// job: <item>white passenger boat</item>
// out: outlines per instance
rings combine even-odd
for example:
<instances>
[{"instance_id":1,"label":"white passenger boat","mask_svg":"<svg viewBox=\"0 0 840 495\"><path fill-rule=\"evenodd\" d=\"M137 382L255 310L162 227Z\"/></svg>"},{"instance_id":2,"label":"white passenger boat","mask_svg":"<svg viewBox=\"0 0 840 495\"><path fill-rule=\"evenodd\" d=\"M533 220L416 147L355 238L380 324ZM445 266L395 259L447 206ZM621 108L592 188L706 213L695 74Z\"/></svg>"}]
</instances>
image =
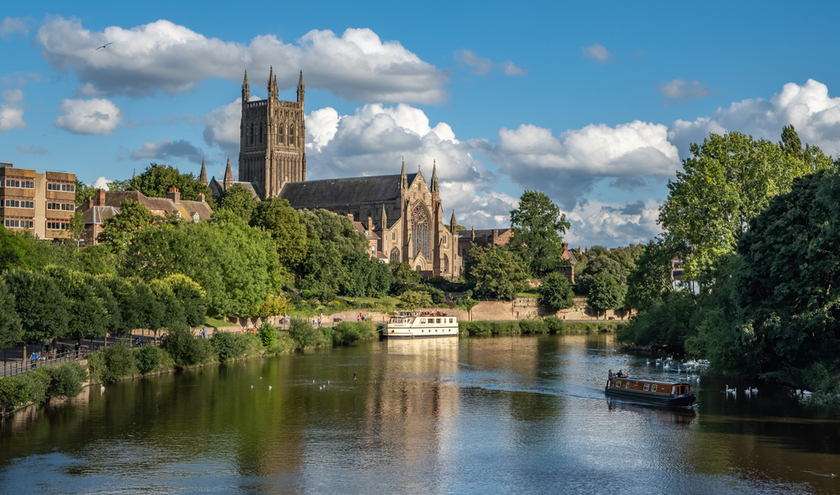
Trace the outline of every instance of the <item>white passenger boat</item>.
<instances>
[{"instance_id":1,"label":"white passenger boat","mask_svg":"<svg viewBox=\"0 0 840 495\"><path fill-rule=\"evenodd\" d=\"M383 337L390 339L403 339L449 337L458 337L458 325L457 318L438 311L419 312L401 312L391 316L383 332Z\"/></svg>"}]
</instances>

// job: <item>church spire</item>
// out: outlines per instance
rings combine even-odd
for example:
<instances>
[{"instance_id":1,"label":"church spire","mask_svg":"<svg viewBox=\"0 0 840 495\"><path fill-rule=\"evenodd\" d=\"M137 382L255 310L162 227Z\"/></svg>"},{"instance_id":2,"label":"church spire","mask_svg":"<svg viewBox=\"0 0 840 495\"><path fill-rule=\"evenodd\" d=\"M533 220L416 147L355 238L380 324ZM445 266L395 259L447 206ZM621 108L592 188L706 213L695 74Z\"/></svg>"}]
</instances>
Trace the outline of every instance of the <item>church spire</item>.
<instances>
[{"instance_id":1,"label":"church spire","mask_svg":"<svg viewBox=\"0 0 840 495\"><path fill-rule=\"evenodd\" d=\"M273 78L274 80L273 71L273 66L270 67L270 72L268 80L268 85L267 89L268 93L268 97L269 99L274 95L273 90Z\"/></svg>"},{"instance_id":2,"label":"church spire","mask_svg":"<svg viewBox=\"0 0 840 495\"><path fill-rule=\"evenodd\" d=\"M303 103L305 94L305 90L304 85L302 74L302 69L300 72L299 82L297 88L297 100L299 103Z\"/></svg>"},{"instance_id":3,"label":"church spire","mask_svg":"<svg viewBox=\"0 0 840 495\"><path fill-rule=\"evenodd\" d=\"M402 164L401 177L400 188L403 189L408 189L408 185L407 176L405 170L405 166L404 155L402 158Z\"/></svg>"},{"instance_id":4,"label":"church spire","mask_svg":"<svg viewBox=\"0 0 840 495\"><path fill-rule=\"evenodd\" d=\"M228 155L226 169L224 177L224 185L225 189L226 189L233 185L233 179L229 156Z\"/></svg>"},{"instance_id":5,"label":"church spire","mask_svg":"<svg viewBox=\"0 0 840 495\"><path fill-rule=\"evenodd\" d=\"M384 203L382 206L381 216L381 220L383 235L384 237L384 230L387 229L387 215L385 205Z\"/></svg>"},{"instance_id":6,"label":"church spire","mask_svg":"<svg viewBox=\"0 0 840 495\"><path fill-rule=\"evenodd\" d=\"M247 74L247 70L245 70L244 81L243 80L242 91L242 98L244 102L245 102L249 101L250 93L248 79Z\"/></svg>"},{"instance_id":7,"label":"church spire","mask_svg":"<svg viewBox=\"0 0 840 495\"><path fill-rule=\"evenodd\" d=\"M438 180L436 170L436 161L433 161L433 170L432 177L431 192L436 193L434 192L439 192Z\"/></svg>"},{"instance_id":8,"label":"church spire","mask_svg":"<svg viewBox=\"0 0 840 495\"><path fill-rule=\"evenodd\" d=\"M201 171L200 173L199 180L203 185L207 185L208 182L207 179L205 164L205 160L203 158L202 160Z\"/></svg>"},{"instance_id":9,"label":"church spire","mask_svg":"<svg viewBox=\"0 0 840 495\"><path fill-rule=\"evenodd\" d=\"M450 223L453 233L455 232L455 229L457 225L457 223L455 213L453 208Z\"/></svg>"}]
</instances>

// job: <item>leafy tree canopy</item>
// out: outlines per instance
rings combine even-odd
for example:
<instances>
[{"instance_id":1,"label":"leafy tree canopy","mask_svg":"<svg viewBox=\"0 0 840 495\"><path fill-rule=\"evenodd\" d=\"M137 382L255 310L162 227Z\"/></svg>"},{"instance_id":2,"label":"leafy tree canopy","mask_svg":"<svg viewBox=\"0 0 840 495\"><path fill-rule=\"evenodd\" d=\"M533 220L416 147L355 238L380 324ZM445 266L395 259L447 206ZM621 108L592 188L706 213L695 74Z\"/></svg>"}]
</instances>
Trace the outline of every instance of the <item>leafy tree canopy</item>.
<instances>
[{"instance_id":1,"label":"leafy tree canopy","mask_svg":"<svg viewBox=\"0 0 840 495\"><path fill-rule=\"evenodd\" d=\"M82 205L87 200L95 195L98 189L93 187L88 186L82 182L77 178L75 181L75 204L77 207Z\"/></svg>"},{"instance_id":2,"label":"leafy tree canopy","mask_svg":"<svg viewBox=\"0 0 840 495\"><path fill-rule=\"evenodd\" d=\"M23 340L24 330L19 317L15 308L15 299L14 295L7 286L2 276L0 276L0 308L4 308L0 312L0 349L6 349L15 345Z\"/></svg>"},{"instance_id":3,"label":"leafy tree canopy","mask_svg":"<svg viewBox=\"0 0 840 495\"><path fill-rule=\"evenodd\" d=\"M673 285L671 277L671 260L676 253L661 242L652 241L644 246L634 268L628 273L627 282L626 305L639 311L645 311L664 298L672 289Z\"/></svg>"},{"instance_id":4,"label":"leafy tree canopy","mask_svg":"<svg viewBox=\"0 0 840 495\"><path fill-rule=\"evenodd\" d=\"M292 208L287 200L276 198L269 198L257 204L252 214L250 222L251 226L264 229L274 240L280 262L284 266L293 271L304 261L308 251L307 225L297 211Z\"/></svg>"},{"instance_id":5,"label":"leafy tree canopy","mask_svg":"<svg viewBox=\"0 0 840 495\"><path fill-rule=\"evenodd\" d=\"M251 222L253 212L260 203L247 188L240 184L235 184L222 193L218 203L218 208L227 210L235 214L247 223ZM269 201L274 200L272 197Z\"/></svg>"},{"instance_id":6,"label":"leafy tree canopy","mask_svg":"<svg viewBox=\"0 0 840 495\"><path fill-rule=\"evenodd\" d=\"M7 271L4 277L8 290L14 297L14 308L20 319L23 329L23 343L39 343L45 340L64 336L67 332L67 323L69 316L66 309L68 305L63 292L56 281L47 275L18 269Z\"/></svg>"},{"instance_id":7,"label":"leafy tree canopy","mask_svg":"<svg viewBox=\"0 0 840 495\"><path fill-rule=\"evenodd\" d=\"M590 306L600 311L602 310L615 309L622 307L623 303L623 292L618 282L606 271L602 271L595 278L590 286L587 300Z\"/></svg>"},{"instance_id":8,"label":"leafy tree canopy","mask_svg":"<svg viewBox=\"0 0 840 495\"><path fill-rule=\"evenodd\" d=\"M526 273L511 251L504 247L492 246L481 248L472 248L467 264L467 280L475 286L474 293L481 298L487 298L513 300L519 292L526 290L528 286Z\"/></svg>"},{"instance_id":9,"label":"leafy tree canopy","mask_svg":"<svg viewBox=\"0 0 840 495\"><path fill-rule=\"evenodd\" d=\"M677 180L668 182L669 196L661 208L658 221L663 228L665 243L686 257L685 276L706 286L712 283L714 267L722 257L734 251L737 238L748 228L749 222L765 209L774 196L788 192L795 178L831 167L831 161L817 148L808 146L803 150L792 126L784 128L782 145L734 132L723 135L712 134L701 144L690 144L691 156L683 161L683 170L677 173Z\"/></svg>"},{"instance_id":10,"label":"leafy tree canopy","mask_svg":"<svg viewBox=\"0 0 840 495\"><path fill-rule=\"evenodd\" d=\"M542 280L542 284L539 289L538 304L543 307L555 311L571 308L574 304L574 294L571 283L562 273L554 272L548 275Z\"/></svg>"},{"instance_id":11,"label":"leafy tree canopy","mask_svg":"<svg viewBox=\"0 0 840 495\"><path fill-rule=\"evenodd\" d=\"M212 194L208 186L204 184L192 173L184 174L180 173L177 168L167 165L153 163L148 166L144 172L136 176L125 184L123 190L136 190L149 197L157 197L166 198L170 187L178 188L182 199L186 200L197 201L199 193L203 193L207 202L214 207ZM122 184L115 184L115 191Z\"/></svg>"},{"instance_id":12,"label":"leafy tree canopy","mask_svg":"<svg viewBox=\"0 0 840 495\"><path fill-rule=\"evenodd\" d=\"M105 220L103 229L97 238L98 242L107 246L115 253L122 252L132 242L139 232L159 223L161 219L152 213L144 204L128 199L121 204L120 213Z\"/></svg>"},{"instance_id":13,"label":"leafy tree canopy","mask_svg":"<svg viewBox=\"0 0 840 495\"><path fill-rule=\"evenodd\" d=\"M540 276L553 270L557 265L562 254L562 237L570 225L560 210L558 206L553 203L547 195L534 191L525 191L520 198L519 207L511 212L511 228L513 235L509 245L521 254L526 263L526 267L534 276Z\"/></svg>"}]
</instances>

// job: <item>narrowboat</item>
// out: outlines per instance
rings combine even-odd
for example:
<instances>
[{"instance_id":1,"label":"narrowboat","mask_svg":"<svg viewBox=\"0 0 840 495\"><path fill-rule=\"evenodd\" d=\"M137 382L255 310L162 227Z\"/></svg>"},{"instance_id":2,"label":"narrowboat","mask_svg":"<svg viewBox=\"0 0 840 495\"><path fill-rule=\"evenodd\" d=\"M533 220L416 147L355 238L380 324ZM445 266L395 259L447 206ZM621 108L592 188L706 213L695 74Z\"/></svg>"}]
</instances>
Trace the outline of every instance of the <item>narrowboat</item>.
<instances>
[{"instance_id":1,"label":"narrowboat","mask_svg":"<svg viewBox=\"0 0 840 495\"><path fill-rule=\"evenodd\" d=\"M696 396L691 392L689 383L654 380L625 376L619 377L617 376L607 382L605 393L607 397L629 401L671 407L690 407L696 402Z\"/></svg>"},{"instance_id":2,"label":"narrowboat","mask_svg":"<svg viewBox=\"0 0 840 495\"><path fill-rule=\"evenodd\" d=\"M419 312L401 312L391 316L382 333L383 337L387 339L404 339L450 337L457 337L459 328L457 318L438 311L433 311Z\"/></svg>"}]
</instances>

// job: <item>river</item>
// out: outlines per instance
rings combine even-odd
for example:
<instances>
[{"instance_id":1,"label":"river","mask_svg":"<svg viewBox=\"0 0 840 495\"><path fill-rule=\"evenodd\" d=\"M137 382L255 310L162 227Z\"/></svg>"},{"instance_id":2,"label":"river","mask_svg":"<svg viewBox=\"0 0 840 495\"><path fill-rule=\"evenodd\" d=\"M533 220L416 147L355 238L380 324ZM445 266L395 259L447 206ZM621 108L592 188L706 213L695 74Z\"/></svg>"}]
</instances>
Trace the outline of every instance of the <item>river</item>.
<instances>
[{"instance_id":1,"label":"river","mask_svg":"<svg viewBox=\"0 0 840 495\"><path fill-rule=\"evenodd\" d=\"M621 353L611 335L504 337L375 342L248 361L108 385L103 394L96 385L69 403L30 410L0 423L0 493L244 493L371 494L606 493L611 494L840 493L840 456L840 422L801 408L785 391L760 387L757 395L746 397L743 383L699 373L690 379L699 401L694 410L676 412L605 400L603 390L608 368L644 376L686 378L687 373L663 369L643 357ZM724 393L726 385L739 388L737 395Z\"/></svg>"}]
</instances>

